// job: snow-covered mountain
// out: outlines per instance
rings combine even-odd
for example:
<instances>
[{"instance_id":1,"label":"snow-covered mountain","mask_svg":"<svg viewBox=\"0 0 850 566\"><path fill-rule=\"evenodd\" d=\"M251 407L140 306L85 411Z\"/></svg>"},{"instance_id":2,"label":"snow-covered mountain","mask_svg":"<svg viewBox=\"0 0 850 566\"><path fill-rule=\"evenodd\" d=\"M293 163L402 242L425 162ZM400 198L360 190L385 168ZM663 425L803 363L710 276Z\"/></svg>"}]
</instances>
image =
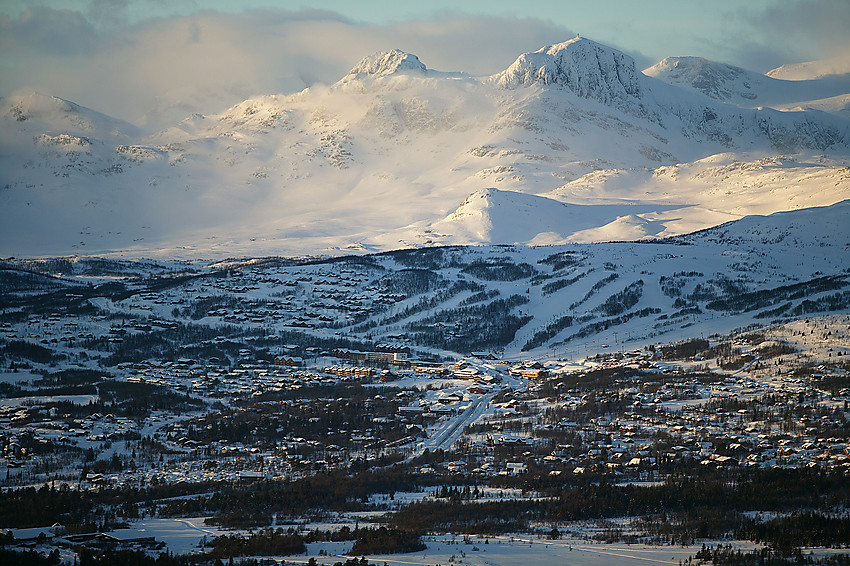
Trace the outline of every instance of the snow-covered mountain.
<instances>
[{"instance_id":1,"label":"snow-covered mountain","mask_svg":"<svg viewBox=\"0 0 850 566\"><path fill-rule=\"evenodd\" d=\"M833 205L744 218L684 236L646 243L620 242L531 247L513 246L447 247L425 250L407 250L369 256L338 265L339 269L371 269L376 280L368 279L371 288L389 288L406 296L381 313L344 328L344 335L388 341L403 335L412 344L461 352L501 349L510 357L550 355L553 349L571 358L607 345L619 349L743 328L814 314L846 312L850 309L850 277L847 270L847 255L850 250L850 199ZM490 189L473 195L457 212L473 214L486 209L495 217L508 205L517 210L517 223L522 225L537 197L506 195ZM440 283L423 289L424 272L429 270ZM569 222L587 213L581 209L572 217L569 206L563 216ZM616 222L625 226L629 219L621 218ZM540 217L544 227L552 219Z\"/></svg>"},{"instance_id":2,"label":"snow-covered mountain","mask_svg":"<svg viewBox=\"0 0 850 566\"><path fill-rule=\"evenodd\" d=\"M790 71L776 71L766 75L757 73L731 65L715 62L698 57L670 57L643 71L647 75L657 78L667 83L701 93L711 98L746 108L769 107L785 110L815 109L835 114L850 119L850 73L818 75L808 79L789 79L784 77L793 76Z\"/></svg>"},{"instance_id":3,"label":"snow-covered mountain","mask_svg":"<svg viewBox=\"0 0 850 566\"><path fill-rule=\"evenodd\" d=\"M139 136L139 129L130 124L107 116L58 97L44 96L32 91L3 99L0 105L0 116L4 122L3 132L50 134L61 134L83 136L95 136L115 142L125 141ZM17 127L13 127L6 122L15 122Z\"/></svg>"},{"instance_id":4,"label":"snow-covered mountain","mask_svg":"<svg viewBox=\"0 0 850 566\"><path fill-rule=\"evenodd\" d=\"M812 110L785 112L769 108L742 108L737 99L716 100L696 91L690 74L677 86L639 72L628 55L579 37L520 56L503 72L484 78L430 70L414 55L395 50L365 58L334 86L310 88L291 96L271 95L249 99L217 115L196 115L146 138L134 128L61 100L33 94L2 100L0 113L0 255L112 254L134 256L206 257L309 254L462 243L550 243L602 241L682 234L752 214L827 205L849 198L850 122L838 116ZM716 87L734 92L750 75L732 75ZM765 76L756 95L769 98L779 82Z\"/></svg>"},{"instance_id":5,"label":"snow-covered mountain","mask_svg":"<svg viewBox=\"0 0 850 566\"><path fill-rule=\"evenodd\" d=\"M766 75L773 78L795 81L816 79L833 75L845 75L850 73L850 59L844 54L825 59L800 63L783 65L767 72Z\"/></svg>"},{"instance_id":6,"label":"snow-covered mountain","mask_svg":"<svg viewBox=\"0 0 850 566\"><path fill-rule=\"evenodd\" d=\"M407 53L397 49L391 51L368 56L361 60L349 73L343 80L350 78L355 79L362 76L385 76L403 72L425 73L427 69L423 63L415 55Z\"/></svg>"},{"instance_id":7,"label":"snow-covered mountain","mask_svg":"<svg viewBox=\"0 0 850 566\"><path fill-rule=\"evenodd\" d=\"M556 84L568 89L580 97L594 99L604 103L626 103L642 97L642 81L632 59L625 54L577 36L570 41L544 47L534 52L521 55L506 70L491 77L492 81L502 88L510 89L545 84Z\"/></svg>"}]
</instances>

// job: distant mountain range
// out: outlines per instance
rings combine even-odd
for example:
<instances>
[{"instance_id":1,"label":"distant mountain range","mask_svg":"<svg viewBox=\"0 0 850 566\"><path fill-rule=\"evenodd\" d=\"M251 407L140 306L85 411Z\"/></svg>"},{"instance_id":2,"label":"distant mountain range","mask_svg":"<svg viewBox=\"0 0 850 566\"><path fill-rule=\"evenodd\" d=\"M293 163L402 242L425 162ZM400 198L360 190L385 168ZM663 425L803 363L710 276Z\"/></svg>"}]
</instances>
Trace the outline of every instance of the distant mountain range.
<instances>
[{"instance_id":1,"label":"distant mountain range","mask_svg":"<svg viewBox=\"0 0 850 566\"><path fill-rule=\"evenodd\" d=\"M850 198L850 122L847 115L850 76L836 74L794 82L696 58L669 58L641 73L628 55L580 37L519 56L506 70L486 78L430 70L414 55L395 50L367 57L333 86L309 88L297 94L256 97L213 116L194 115L155 135L62 99L34 93L0 100L0 256L103 255L117 257L221 258L231 256L337 254L454 244L552 244L666 237L690 233L749 215L830 205Z\"/></svg>"},{"instance_id":2,"label":"distant mountain range","mask_svg":"<svg viewBox=\"0 0 850 566\"><path fill-rule=\"evenodd\" d=\"M746 108L770 107L785 110L800 110L813 109L823 111L850 119L850 74L830 74L818 78L787 80L781 77L792 74L790 69L776 69L766 76L731 65L719 63L696 57L670 57L645 70L644 74L660 79L669 84L683 87L714 99Z\"/></svg>"}]
</instances>

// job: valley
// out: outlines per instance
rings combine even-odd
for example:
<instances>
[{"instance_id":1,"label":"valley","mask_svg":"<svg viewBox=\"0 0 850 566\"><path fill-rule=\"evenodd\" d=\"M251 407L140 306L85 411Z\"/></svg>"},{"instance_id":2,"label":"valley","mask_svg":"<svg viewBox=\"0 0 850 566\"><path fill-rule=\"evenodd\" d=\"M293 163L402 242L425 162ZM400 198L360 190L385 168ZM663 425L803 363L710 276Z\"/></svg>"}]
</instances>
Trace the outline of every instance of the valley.
<instances>
[{"instance_id":1,"label":"valley","mask_svg":"<svg viewBox=\"0 0 850 566\"><path fill-rule=\"evenodd\" d=\"M329 563L350 559L380 534L384 541L365 554L390 561L392 552L447 552L450 533L467 533L466 557L484 544L515 544L510 532L538 538L543 549L583 548L592 541L683 545L680 557L696 555L700 541L730 536L753 541L747 518L758 512L778 521L801 506L797 495L767 495L790 480L821 498L842 497L848 461L848 296L846 205L749 218L672 240L534 247L449 247L327 258L229 260L207 263L68 258L3 261L2 451L3 506L26 506L9 532L23 545L33 529L61 520L64 530L47 532L37 548L71 557L98 547L82 534L107 533L111 552L154 552L174 546L202 558L306 554ZM724 488L730 478L759 478L757 495L736 494L737 505L709 503L682 476ZM670 492L706 508L703 522L693 523L680 506L652 502ZM190 549L163 526L179 520L199 525ZM812 498L803 507L844 529L841 514ZM663 527L652 517L657 504L671 513ZM829 537L804 544L828 547Z\"/></svg>"},{"instance_id":2,"label":"valley","mask_svg":"<svg viewBox=\"0 0 850 566\"><path fill-rule=\"evenodd\" d=\"M35 564L277 565L643 563L735 565L848 564L850 439L850 124L847 113L848 76L806 63L759 73L694 57L670 57L641 72L624 52L578 36L522 55L489 77L429 69L416 55L395 49L365 57L333 84L316 83L298 93L256 95L213 115L192 114L164 129L151 132L56 96L25 91L0 100L0 562Z\"/></svg>"}]
</instances>

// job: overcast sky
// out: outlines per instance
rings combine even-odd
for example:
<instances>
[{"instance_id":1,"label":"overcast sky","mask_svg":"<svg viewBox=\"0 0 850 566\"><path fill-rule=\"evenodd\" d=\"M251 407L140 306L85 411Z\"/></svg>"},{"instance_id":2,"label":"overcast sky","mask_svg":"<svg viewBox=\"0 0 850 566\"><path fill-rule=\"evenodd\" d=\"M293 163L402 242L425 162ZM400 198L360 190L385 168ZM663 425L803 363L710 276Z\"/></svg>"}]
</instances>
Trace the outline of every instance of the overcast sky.
<instances>
[{"instance_id":1,"label":"overcast sky","mask_svg":"<svg viewBox=\"0 0 850 566\"><path fill-rule=\"evenodd\" d=\"M696 55L764 72L781 65L850 54L850 0L616 0L604 1L531 0L505 2L494 0L442 0L388 3L383 0L312 0L308 9L302 1L105 0L0 0L0 97L30 89L61 97L151 129L192 112L215 112L253 95L296 92L315 83L334 83L363 56L395 47L416 54L428 68L485 75L505 69L519 54L574 37L576 33L631 54L641 69L669 55Z\"/></svg>"}]
</instances>

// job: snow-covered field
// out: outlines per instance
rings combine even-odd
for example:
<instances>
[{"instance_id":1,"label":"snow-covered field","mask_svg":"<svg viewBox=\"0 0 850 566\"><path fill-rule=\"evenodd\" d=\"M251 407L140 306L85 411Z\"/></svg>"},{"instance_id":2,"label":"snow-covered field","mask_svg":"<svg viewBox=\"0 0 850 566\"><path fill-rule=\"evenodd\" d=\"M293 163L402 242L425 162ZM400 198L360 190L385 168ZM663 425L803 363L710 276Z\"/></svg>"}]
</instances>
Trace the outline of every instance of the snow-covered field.
<instances>
[{"instance_id":1,"label":"snow-covered field","mask_svg":"<svg viewBox=\"0 0 850 566\"><path fill-rule=\"evenodd\" d=\"M579 566L677 564L698 552L703 543L711 546L731 544L734 549L747 552L760 547L752 543L739 541L702 541L690 546L663 546L617 543L601 543L570 537L553 540L518 534L486 537L457 535L423 536L428 549L417 553L382 555L371 555L365 558L371 563L393 565L429 566L441 564L465 564L471 566L515 566L519 564L546 566L556 564ZM174 553L190 553L196 551L203 538L217 536L226 532L203 526L203 518L193 519L153 519L135 523L133 527L110 533L119 538L153 536L165 542ZM289 564L306 564L311 558L324 565L330 565L350 558L351 543L341 542L309 543L307 555L271 557ZM820 557L838 553L841 549L809 548L803 549L804 555Z\"/></svg>"},{"instance_id":2,"label":"snow-covered field","mask_svg":"<svg viewBox=\"0 0 850 566\"><path fill-rule=\"evenodd\" d=\"M37 395L19 398L5 399L0 399L0 407L19 407L29 404L66 402L80 405L84 405L89 403L96 402L100 397L95 394L93 395L72 395L40 396Z\"/></svg>"},{"instance_id":3,"label":"snow-covered field","mask_svg":"<svg viewBox=\"0 0 850 566\"><path fill-rule=\"evenodd\" d=\"M556 564L583 566L658 564L676 564L697 552L700 547L689 547L673 546L667 547L619 544L601 544L575 539L548 540L528 537L524 535L492 537L488 539L472 536L466 543L460 535L456 537L444 536L423 538L429 548L419 553L366 556L371 564L431 566L439 564L463 564L473 566L515 566L519 564L546 566ZM312 556L321 564L330 565L349 558L345 543L310 544L308 557L279 557L288 563L305 564ZM318 556L320 550L326 551L329 556Z\"/></svg>"},{"instance_id":4,"label":"snow-covered field","mask_svg":"<svg viewBox=\"0 0 850 566\"><path fill-rule=\"evenodd\" d=\"M605 544L577 538L565 538L554 540L518 534L486 537L481 536L443 535L422 537L428 549L417 553L368 556L368 561L380 564L429 566L436 564L460 563L475 566L495 566L525 564L571 564L592 566L610 564L676 564L697 552L701 546L657 546L619 543ZM156 518L134 521L129 528L112 531L111 535L119 539L128 539L153 536L166 544L169 550L175 554L189 554L198 552L202 541L233 532L204 525L204 517L192 518L160 519ZM294 556L276 557L288 563L307 563L312 556L321 564L331 564L349 558L352 542L309 543L307 556ZM755 548L752 544L735 543L736 547L745 550ZM310 524L302 527L321 528L327 526Z\"/></svg>"},{"instance_id":5,"label":"snow-covered field","mask_svg":"<svg viewBox=\"0 0 850 566\"><path fill-rule=\"evenodd\" d=\"M162 541L173 554L189 554L198 552L205 537L209 539L229 533L226 531L203 524L206 517L190 517L188 518L149 518L132 522L128 528L114 530L109 533L120 540L148 537L155 537L157 541Z\"/></svg>"}]
</instances>

